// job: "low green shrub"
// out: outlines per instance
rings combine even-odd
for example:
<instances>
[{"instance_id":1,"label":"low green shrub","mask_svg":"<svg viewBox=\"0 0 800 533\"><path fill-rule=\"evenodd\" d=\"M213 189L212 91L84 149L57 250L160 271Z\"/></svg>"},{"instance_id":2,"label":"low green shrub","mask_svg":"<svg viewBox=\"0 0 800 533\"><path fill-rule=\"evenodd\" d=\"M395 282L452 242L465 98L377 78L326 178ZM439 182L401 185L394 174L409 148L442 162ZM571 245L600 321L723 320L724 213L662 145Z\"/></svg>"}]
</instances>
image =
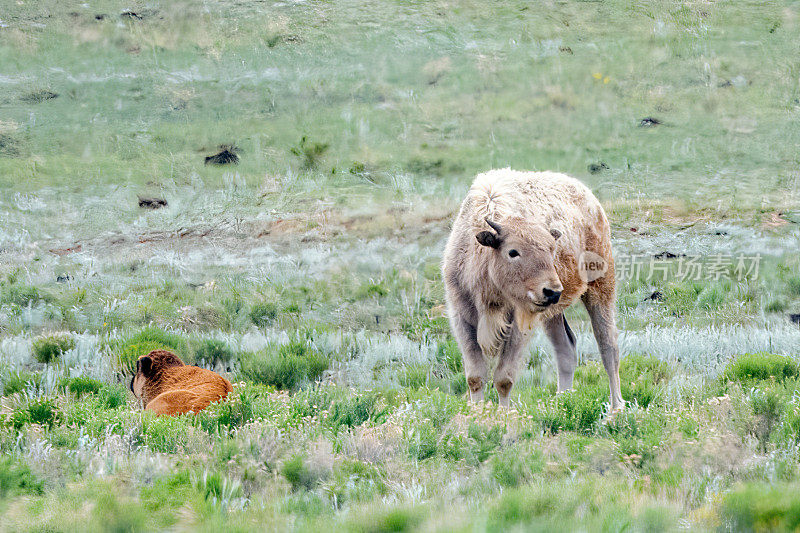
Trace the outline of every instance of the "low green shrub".
<instances>
[{"instance_id":1,"label":"low green shrub","mask_svg":"<svg viewBox=\"0 0 800 533\"><path fill-rule=\"evenodd\" d=\"M409 531L417 531L423 523L426 517L425 509L420 507L399 507L387 508L384 506L373 508L359 516L352 517L348 530L361 533L397 533Z\"/></svg>"},{"instance_id":2,"label":"low green shrub","mask_svg":"<svg viewBox=\"0 0 800 533\"><path fill-rule=\"evenodd\" d=\"M728 530L735 531L797 531L800 527L800 500L797 496L800 485L794 484L748 484L733 490L724 497L721 510L721 517Z\"/></svg>"},{"instance_id":3,"label":"low green shrub","mask_svg":"<svg viewBox=\"0 0 800 533\"><path fill-rule=\"evenodd\" d=\"M172 333L153 327L148 327L129 337L116 342L112 349L117 355L119 363L125 367L131 367L138 358L154 350L165 350L172 351L186 362L189 351L188 344L185 338L180 335Z\"/></svg>"},{"instance_id":4,"label":"low green shrub","mask_svg":"<svg viewBox=\"0 0 800 533\"><path fill-rule=\"evenodd\" d=\"M27 465L21 464L8 455L7 457L0 457L0 499L8 498L23 494L32 495L40 495L44 494L44 489L43 482L38 479L31 471Z\"/></svg>"},{"instance_id":5,"label":"low green shrub","mask_svg":"<svg viewBox=\"0 0 800 533\"><path fill-rule=\"evenodd\" d=\"M617 452L622 461L639 468L652 464L655 459L658 447L662 445L666 436L666 420L661 413L650 410L635 410L629 409L616 414L614 418L607 421L602 428L602 434L608 434L617 444Z\"/></svg>"},{"instance_id":6,"label":"low green shrub","mask_svg":"<svg viewBox=\"0 0 800 533\"><path fill-rule=\"evenodd\" d=\"M486 461L492 454L497 449L501 446L503 436L505 432L504 426L498 425L487 427L475 423L471 423L468 429L468 434L471 451L474 458L480 463Z\"/></svg>"},{"instance_id":7,"label":"low green shrub","mask_svg":"<svg viewBox=\"0 0 800 533\"><path fill-rule=\"evenodd\" d=\"M436 360L442 363L454 373L464 373L462 355L455 340L449 339L444 342L440 342L437 347Z\"/></svg>"},{"instance_id":8,"label":"low green shrub","mask_svg":"<svg viewBox=\"0 0 800 533\"><path fill-rule=\"evenodd\" d=\"M609 396L607 376L602 366L594 361L576 369L573 385L573 390L553 396L543 396L538 416L545 431L554 434L560 431L575 431L587 434L591 433L602 415Z\"/></svg>"},{"instance_id":9,"label":"low green shrub","mask_svg":"<svg viewBox=\"0 0 800 533\"><path fill-rule=\"evenodd\" d=\"M227 363L233 360L235 356L233 352L224 341L213 339L206 339L201 342L195 352L194 361L199 362L205 362L206 364L215 365L218 363Z\"/></svg>"},{"instance_id":10,"label":"low green shrub","mask_svg":"<svg viewBox=\"0 0 800 533\"><path fill-rule=\"evenodd\" d=\"M32 352L34 357L38 362L46 364L56 361L67 351L75 347L75 342L71 337L64 335L60 335L54 334L37 338L32 345Z\"/></svg>"},{"instance_id":11,"label":"low green shrub","mask_svg":"<svg viewBox=\"0 0 800 533\"><path fill-rule=\"evenodd\" d=\"M774 381L783 382L788 379L797 379L800 375L800 364L792 358L780 355L765 353L758 353L754 354L742 354L729 362L720 377L721 382L736 382L751 386L754 381Z\"/></svg>"},{"instance_id":12,"label":"low green shrub","mask_svg":"<svg viewBox=\"0 0 800 533\"><path fill-rule=\"evenodd\" d=\"M246 379L254 382L273 386L283 390L293 390L304 381L316 381L329 366L331 361L324 355L310 348L305 343L295 342L290 344L281 346L277 349L269 348L256 353L245 354L241 355L241 375Z\"/></svg>"},{"instance_id":13,"label":"low green shrub","mask_svg":"<svg viewBox=\"0 0 800 533\"><path fill-rule=\"evenodd\" d=\"M405 387L418 388L426 386L428 379L429 366L421 364L409 364L401 368L398 375L398 380L401 386Z\"/></svg>"},{"instance_id":14,"label":"low green shrub","mask_svg":"<svg viewBox=\"0 0 800 533\"><path fill-rule=\"evenodd\" d=\"M252 323L258 327L267 327L278 317L278 308L277 304L270 302L260 302L253 305L250 309L248 315Z\"/></svg>"},{"instance_id":15,"label":"low green shrub","mask_svg":"<svg viewBox=\"0 0 800 533\"><path fill-rule=\"evenodd\" d=\"M334 432L338 432L341 428L353 428L366 422L381 423L386 420L389 410L379 393L375 392L369 392L361 394L352 394L333 401L328 408L328 415L326 423Z\"/></svg>"},{"instance_id":16,"label":"low green shrub","mask_svg":"<svg viewBox=\"0 0 800 533\"><path fill-rule=\"evenodd\" d=\"M381 283L369 282L361 285L355 293L355 299L359 300L371 298L379 298L389 294L389 289Z\"/></svg>"},{"instance_id":17,"label":"low green shrub","mask_svg":"<svg viewBox=\"0 0 800 533\"><path fill-rule=\"evenodd\" d=\"M88 394L97 394L105 384L103 382L84 376L78 376L71 378L66 378L62 379L61 384L63 388L71 393L81 397Z\"/></svg>"},{"instance_id":18,"label":"low green shrub","mask_svg":"<svg viewBox=\"0 0 800 533\"><path fill-rule=\"evenodd\" d=\"M223 429L227 431L240 427L254 419L254 406L261 391L251 386L244 390L237 390L229 394L224 400L214 403L196 415L196 422L204 431L213 432Z\"/></svg>"},{"instance_id":19,"label":"low green shrub","mask_svg":"<svg viewBox=\"0 0 800 533\"><path fill-rule=\"evenodd\" d=\"M352 501L369 502L381 495L385 495L388 491L388 487L385 481L385 476L377 466L357 460L345 459L339 464L335 466L330 479L324 484L324 492L330 496L334 496L336 504L341 505L346 502Z\"/></svg>"},{"instance_id":20,"label":"low green shrub","mask_svg":"<svg viewBox=\"0 0 800 533\"><path fill-rule=\"evenodd\" d=\"M130 393L126 387L120 384L104 384L98 392L97 397L100 408L105 409L116 409L124 406L127 404L128 396Z\"/></svg>"},{"instance_id":21,"label":"low green shrub","mask_svg":"<svg viewBox=\"0 0 800 533\"><path fill-rule=\"evenodd\" d=\"M17 305L21 307L26 307L40 301L45 301L49 302L53 300L51 296L41 292L36 287L25 285L12 285L3 287L0 291L0 303Z\"/></svg>"},{"instance_id":22,"label":"low green shrub","mask_svg":"<svg viewBox=\"0 0 800 533\"><path fill-rule=\"evenodd\" d=\"M493 456L490 462L493 476L501 486L514 487L531 482L535 476L543 471L546 463L543 453L537 448L531 449L515 446L504 449Z\"/></svg>"},{"instance_id":23,"label":"low green shrub","mask_svg":"<svg viewBox=\"0 0 800 533\"><path fill-rule=\"evenodd\" d=\"M51 427L60 419L60 412L54 400L50 398L43 397L31 400L25 405L20 407L13 412L10 417L10 423L16 429L20 429L27 424L36 424Z\"/></svg>"},{"instance_id":24,"label":"low green shrub","mask_svg":"<svg viewBox=\"0 0 800 533\"><path fill-rule=\"evenodd\" d=\"M751 389L747 397L749 403L755 417L748 429L758 440L761 450L765 451L772 434L784 414L791 393L782 386L769 384L764 387L755 387Z\"/></svg>"},{"instance_id":25,"label":"low green shrub","mask_svg":"<svg viewBox=\"0 0 800 533\"><path fill-rule=\"evenodd\" d=\"M310 490L317 484L319 477L306 465L303 456L296 455L285 461L281 467L281 473L291 485L293 492L303 488Z\"/></svg>"},{"instance_id":26,"label":"low green shrub","mask_svg":"<svg viewBox=\"0 0 800 533\"><path fill-rule=\"evenodd\" d=\"M439 434L437 430L430 421L425 421L415 425L407 430L405 436L406 444L410 458L422 461L434 456L439 448ZM457 449L451 451L450 455L460 459L463 453L460 447L455 448Z\"/></svg>"},{"instance_id":27,"label":"low green shrub","mask_svg":"<svg viewBox=\"0 0 800 533\"><path fill-rule=\"evenodd\" d=\"M140 491L140 499L145 509L150 513L161 519L159 525L166 529L173 525L177 519L174 513L175 509L180 509L195 492L194 488L191 483L189 471L180 469L173 474L155 479L152 483L143 485Z\"/></svg>"},{"instance_id":28,"label":"low green shrub","mask_svg":"<svg viewBox=\"0 0 800 533\"><path fill-rule=\"evenodd\" d=\"M627 401L636 401L639 406L646 408L658 395L662 387L672 377L672 371L667 363L652 357L637 355L629 355L620 362L620 376L622 397Z\"/></svg>"},{"instance_id":29,"label":"low green shrub","mask_svg":"<svg viewBox=\"0 0 800 533\"><path fill-rule=\"evenodd\" d=\"M2 381L3 391L3 395L6 396L25 391L31 388L37 389L42 377L37 373L31 373L23 371L16 371L14 372L10 372L3 377Z\"/></svg>"},{"instance_id":30,"label":"low green shrub","mask_svg":"<svg viewBox=\"0 0 800 533\"><path fill-rule=\"evenodd\" d=\"M154 451L165 453L176 453L185 448L188 441L188 431L191 427L191 418L195 415L167 416L157 416L148 411L143 411L141 433L139 437L139 444L147 446Z\"/></svg>"},{"instance_id":31,"label":"low green shrub","mask_svg":"<svg viewBox=\"0 0 800 533\"><path fill-rule=\"evenodd\" d=\"M211 472L205 471L197 480L196 486L201 495L207 500L216 504L227 505L232 499L241 495L241 486L238 481L229 479L218 472Z\"/></svg>"},{"instance_id":32,"label":"low green shrub","mask_svg":"<svg viewBox=\"0 0 800 533\"><path fill-rule=\"evenodd\" d=\"M137 502L120 495L109 484L106 490L98 490L96 494L96 501L92 509L92 516L94 524L86 529L93 530L115 532L132 532L147 531L148 514Z\"/></svg>"}]
</instances>

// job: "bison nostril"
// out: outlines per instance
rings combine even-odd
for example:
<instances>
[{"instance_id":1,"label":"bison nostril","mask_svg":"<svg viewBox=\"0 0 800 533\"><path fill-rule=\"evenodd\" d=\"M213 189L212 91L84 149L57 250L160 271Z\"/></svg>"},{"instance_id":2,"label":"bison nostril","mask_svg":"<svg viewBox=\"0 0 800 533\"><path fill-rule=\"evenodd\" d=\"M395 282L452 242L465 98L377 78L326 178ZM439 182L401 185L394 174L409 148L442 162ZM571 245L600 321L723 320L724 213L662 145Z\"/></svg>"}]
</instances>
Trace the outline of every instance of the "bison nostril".
<instances>
[{"instance_id":1,"label":"bison nostril","mask_svg":"<svg viewBox=\"0 0 800 533\"><path fill-rule=\"evenodd\" d=\"M542 292L548 304L553 304L558 302L560 298L561 291L552 290L545 287Z\"/></svg>"}]
</instances>

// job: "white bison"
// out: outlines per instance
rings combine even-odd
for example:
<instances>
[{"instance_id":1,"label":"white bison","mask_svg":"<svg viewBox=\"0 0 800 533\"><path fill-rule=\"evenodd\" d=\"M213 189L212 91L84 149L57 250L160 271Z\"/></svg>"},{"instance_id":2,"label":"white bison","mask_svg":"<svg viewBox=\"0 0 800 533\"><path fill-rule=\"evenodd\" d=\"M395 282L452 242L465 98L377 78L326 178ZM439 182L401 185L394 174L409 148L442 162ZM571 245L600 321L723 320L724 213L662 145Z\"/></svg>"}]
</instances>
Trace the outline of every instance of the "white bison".
<instances>
[{"instance_id":1,"label":"white bison","mask_svg":"<svg viewBox=\"0 0 800 533\"><path fill-rule=\"evenodd\" d=\"M464 367L472 401L482 401L489 360L495 360L494 381L501 406L508 406L510 391L518 375L520 364L534 324L542 325L555 351L558 371L558 392L571 389L577 361L574 335L564 317L563 311L580 297L587 310L610 383L611 408L615 411L623 407L619 376L619 354L615 321L615 277L608 221L601 205L587 187L574 178L555 172L523 172L503 169L490 171L477 176L456 218L445 250L443 268L448 309L452 329L463 355Z\"/></svg>"}]
</instances>

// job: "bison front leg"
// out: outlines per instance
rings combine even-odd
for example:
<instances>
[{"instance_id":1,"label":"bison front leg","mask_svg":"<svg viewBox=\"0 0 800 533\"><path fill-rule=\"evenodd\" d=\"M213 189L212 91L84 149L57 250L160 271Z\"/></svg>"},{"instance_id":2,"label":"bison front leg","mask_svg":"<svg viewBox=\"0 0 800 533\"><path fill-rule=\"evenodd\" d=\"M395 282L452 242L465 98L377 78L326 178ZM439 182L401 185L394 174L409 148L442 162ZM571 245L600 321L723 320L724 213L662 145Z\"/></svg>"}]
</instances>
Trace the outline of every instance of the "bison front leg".
<instances>
[{"instance_id":1,"label":"bison front leg","mask_svg":"<svg viewBox=\"0 0 800 533\"><path fill-rule=\"evenodd\" d=\"M621 396L619 370L620 359L617 339L618 333L615 322L615 306L614 299L606 295L599 297L587 292L583 300L591 320L594 335L596 339L603 363L609 379L611 408L612 412L624 409L624 401Z\"/></svg>"},{"instance_id":2,"label":"bison front leg","mask_svg":"<svg viewBox=\"0 0 800 533\"><path fill-rule=\"evenodd\" d=\"M502 351L500 353L498 363L493 376L494 385L498 393L499 405L508 409L510 402L510 391L516 381L520 370L522 355L527 343L527 339L515 325L510 325L508 335L505 340Z\"/></svg>"},{"instance_id":3,"label":"bison front leg","mask_svg":"<svg viewBox=\"0 0 800 533\"><path fill-rule=\"evenodd\" d=\"M547 336L554 349L556 362L558 371L558 392L563 392L572 388L573 379L577 363L576 344L574 335L566 321L562 312L556 316L549 319L544 322L544 329Z\"/></svg>"},{"instance_id":4,"label":"bison front leg","mask_svg":"<svg viewBox=\"0 0 800 533\"><path fill-rule=\"evenodd\" d=\"M487 367L480 347L477 341L477 333L476 328L464 320L458 313L452 320L452 328L458 345L461 351L466 378L470 393L470 400L473 402L483 402L484 388L487 381Z\"/></svg>"}]
</instances>

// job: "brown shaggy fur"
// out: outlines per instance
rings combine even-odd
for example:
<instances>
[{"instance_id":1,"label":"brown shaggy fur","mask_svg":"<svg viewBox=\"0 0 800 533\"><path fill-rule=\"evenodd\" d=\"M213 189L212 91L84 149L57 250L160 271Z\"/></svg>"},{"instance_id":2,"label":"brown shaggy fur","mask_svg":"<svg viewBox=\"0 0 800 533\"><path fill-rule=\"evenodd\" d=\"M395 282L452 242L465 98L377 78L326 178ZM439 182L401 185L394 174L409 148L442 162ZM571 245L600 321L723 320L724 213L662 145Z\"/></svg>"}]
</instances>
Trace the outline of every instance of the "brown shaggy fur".
<instances>
[{"instance_id":1,"label":"brown shaggy fur","mask_svg":"<svg viewBox=\"0 0 800 533\"><path fill-rule=\"evenodd\" d=\"M175 415L189 413L196 413L206 408L211 403L226 397L232 390L232 385L227 379L212 371L193 366L185 365L179 357L167 350L155 350L137 360L137 371L131 382L131 389L135 396L142 401L144 409L163 415Z\"/></svg>"}]
</instances>

